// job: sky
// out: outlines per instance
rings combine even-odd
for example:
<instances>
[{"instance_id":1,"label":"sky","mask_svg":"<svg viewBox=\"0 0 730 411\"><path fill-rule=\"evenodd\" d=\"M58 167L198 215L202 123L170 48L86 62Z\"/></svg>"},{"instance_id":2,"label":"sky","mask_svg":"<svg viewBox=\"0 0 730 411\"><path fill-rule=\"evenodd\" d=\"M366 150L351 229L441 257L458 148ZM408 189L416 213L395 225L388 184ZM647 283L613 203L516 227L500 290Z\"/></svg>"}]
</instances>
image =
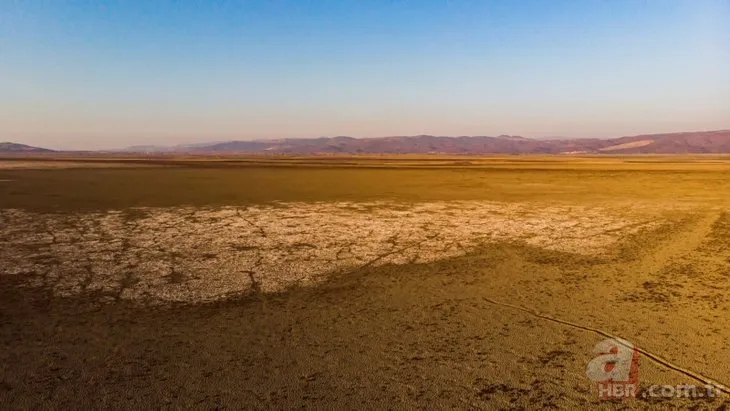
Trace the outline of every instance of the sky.
<instances>
[{"instance_id":1,"label":"sky","mask_svg":"<svg viewBox=\"0 0 730 411\"><path fill-rule=\"evenodd\" d=\"M357 137L429 134L438 135L519 135L527 137L610 137L659 132L730 129L730 0L560 0L324 1L302 0L240 1L132 1L0 0L0 140L60 149L111 149L143 144L168 145L210 141L347 135Z\"/></svg>"}]
</instances>

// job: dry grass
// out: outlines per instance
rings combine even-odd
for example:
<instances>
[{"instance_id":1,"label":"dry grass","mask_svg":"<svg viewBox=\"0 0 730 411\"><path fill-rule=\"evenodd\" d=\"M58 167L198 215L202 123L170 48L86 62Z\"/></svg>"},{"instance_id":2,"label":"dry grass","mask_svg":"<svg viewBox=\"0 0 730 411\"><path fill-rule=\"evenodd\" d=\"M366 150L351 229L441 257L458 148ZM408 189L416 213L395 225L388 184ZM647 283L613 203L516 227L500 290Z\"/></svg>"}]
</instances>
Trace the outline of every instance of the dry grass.
<instances>
[{"instance_id":1,"label":"dry grass","mask_svg":"<svg viewBox=\"0 0 730 411\"><path fill-rule=\"evenodd\" d=\"M727 182L730 178L730 162L722 157L580 157L514 157L484 159L439 157L428 158L372 157L338 158L270 158L266 157L213 159L85 159L94 169L28 169L0 170L0 180L13 180L0 184L0 208L15 208L39 211L70 212L148 207L251 205L276 202L325 202L338 201L361 202L390 201L420 202L474 200L505 202L546 201L565 204L599 204L618 201L679 202L712 205L730 205ZM129 167L115 168L121 162ZM76 162L80 159L63 159Z\"/></svg>"}]
</instances>

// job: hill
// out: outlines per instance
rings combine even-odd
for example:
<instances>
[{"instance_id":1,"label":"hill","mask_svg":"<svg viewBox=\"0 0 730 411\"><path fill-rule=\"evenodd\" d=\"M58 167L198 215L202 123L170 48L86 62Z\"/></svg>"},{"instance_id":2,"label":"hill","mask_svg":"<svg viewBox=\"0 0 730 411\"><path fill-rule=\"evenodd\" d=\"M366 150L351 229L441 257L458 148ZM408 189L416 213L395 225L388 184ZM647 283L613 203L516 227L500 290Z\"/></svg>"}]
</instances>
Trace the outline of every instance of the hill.
<instances>
[{"instance_id":1,"label":"hill","mask_svg":"<svg viewBox=\"0 0 730 411\"><path fill-rule=\"evenodd\" d=\"M326 153L333 154L395 154L416 153L473 154L673 154L730 153L730 130L717 131L643 135L606 139L556 139L542 140L503 135L495 137L485 136L466 136L452 137L427 135L368 138L355 138L346 136L311 138L294 138L270 140L236 141L169 147L158 147L146 146L138 152L162 152L207 153L253 153L308 154ZM135 148L129 148L127 152L136 152Z\"/></svg>"},{"instance_id":2,"label":"hill","mask_svg":"<svg viewBox=\"0 0 730 411\"><path fill-rule=\"evenodd\" d=\"M0 142L0 153L47 153L54 152L54 150L30 146L22 144L15 143L9 142Z\"/></svg>"},{"instance_id":3,"label":"hill","mask_svg":"<svg viewBox=\"0 0 730 411\"><path fill-rule=\"evenodd\" d=\"M643 154L730 154L730 130L641 135L604 139L534 139L517 136L502 135L494 137L488 136L435 136L429 135L358 138L346 136L311 138L292 138L269 140L242 140L170 146L146 145L133 146L123 150L103 151L107 153L148 154L210 154L214 155L235 154L299 154L303 155L320 154L464 154L468 155L491 154L593 154L616 155ZM59 151L8 142L0 143L0 153L8 154L39 153L54 153Z\"/></svg>"}]
</instances>

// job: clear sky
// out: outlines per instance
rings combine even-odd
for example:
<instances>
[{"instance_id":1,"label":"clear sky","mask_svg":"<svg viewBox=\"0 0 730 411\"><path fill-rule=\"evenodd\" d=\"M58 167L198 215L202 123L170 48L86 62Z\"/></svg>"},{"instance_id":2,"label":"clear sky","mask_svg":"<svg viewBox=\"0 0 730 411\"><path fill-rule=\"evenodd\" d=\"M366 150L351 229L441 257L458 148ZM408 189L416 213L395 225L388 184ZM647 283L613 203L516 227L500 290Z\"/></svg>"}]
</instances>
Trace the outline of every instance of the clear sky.
<instances>
[{"instance_id":1,"label":"clear sky","mask_svg":"<svg viewBox=\"0 0 730 411\"><path fill-rule=\"evenodd\" d=\"M315 1L311 0L271 1L131 1L0 0L0 139L54 148L99 149L141 144L172 144L219 140L348 135L356 137L423 134L606 137L653 132L730 129L730 0L571 0Z\"/></svg>"}]
</instances>

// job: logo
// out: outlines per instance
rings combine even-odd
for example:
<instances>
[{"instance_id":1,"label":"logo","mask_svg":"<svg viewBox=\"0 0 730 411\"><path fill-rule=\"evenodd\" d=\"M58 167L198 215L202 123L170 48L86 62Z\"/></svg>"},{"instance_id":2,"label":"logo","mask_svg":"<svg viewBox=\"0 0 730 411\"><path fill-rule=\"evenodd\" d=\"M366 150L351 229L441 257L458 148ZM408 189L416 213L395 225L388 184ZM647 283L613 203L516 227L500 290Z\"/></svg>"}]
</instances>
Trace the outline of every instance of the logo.
<instances>
[{"instance_id":1,"label":"logo","mask_svg":"<svg viewBox=\"0 0 730 411\"><path fill-rule=\"evenodd\" d=\"M597 384L598 396L602 399L609 399L632 398L636 396L638 387L638 363L639 353L630 342L622 339L607 339L598 343L594 348L593 352L598 355L587 364L586 373L589 379Z\"/></svg>"}]
</instances>

